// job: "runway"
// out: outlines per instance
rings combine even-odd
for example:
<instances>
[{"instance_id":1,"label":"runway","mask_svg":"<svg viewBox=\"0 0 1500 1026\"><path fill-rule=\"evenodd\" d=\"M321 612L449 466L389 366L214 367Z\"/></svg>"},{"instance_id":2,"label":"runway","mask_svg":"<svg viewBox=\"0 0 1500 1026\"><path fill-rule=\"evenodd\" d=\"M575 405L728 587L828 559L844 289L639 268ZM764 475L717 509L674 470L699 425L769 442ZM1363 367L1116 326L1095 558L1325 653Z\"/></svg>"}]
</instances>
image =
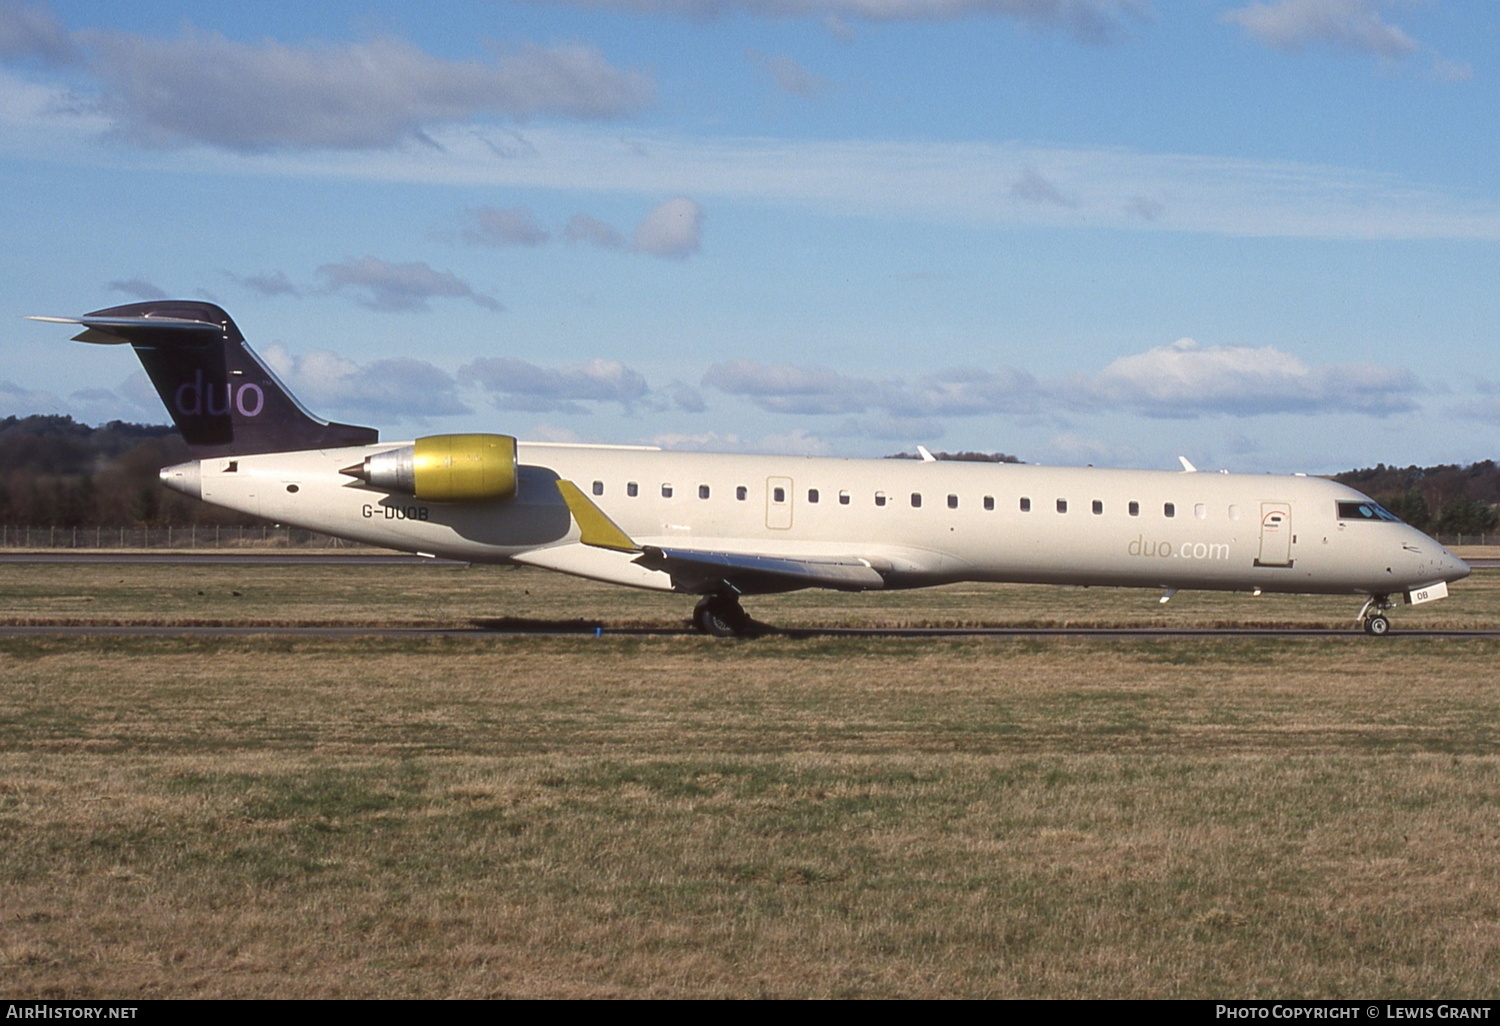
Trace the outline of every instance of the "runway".
<instances>
[{"instance_id":1,"label":"runway","mask_svg":"<svg viewBox=\"0 0 1500 1026\"><path fill-rule=\"evenodd\" d=\"M0 638L27 637L195 638L366 639L400 640L441 638L475 640L520 636L625 637L631 638L703 636L690 627L623 628L591 623L518 622L462 627L401 627L230 625L206 626L141 625L0 625ZM751 642L767 638L807 639L828 638L1132 638L1136 639L1231 638L1311 638L1379 643L1354 626L1344 629L1314 628L1101 628L1097 627L1027 628L1022 627L960 628L773 628L742 639L721 639L726 644ZM1394 629L1386 638L1500 638L1500 629Z\"/></svg>"}]
</instances>

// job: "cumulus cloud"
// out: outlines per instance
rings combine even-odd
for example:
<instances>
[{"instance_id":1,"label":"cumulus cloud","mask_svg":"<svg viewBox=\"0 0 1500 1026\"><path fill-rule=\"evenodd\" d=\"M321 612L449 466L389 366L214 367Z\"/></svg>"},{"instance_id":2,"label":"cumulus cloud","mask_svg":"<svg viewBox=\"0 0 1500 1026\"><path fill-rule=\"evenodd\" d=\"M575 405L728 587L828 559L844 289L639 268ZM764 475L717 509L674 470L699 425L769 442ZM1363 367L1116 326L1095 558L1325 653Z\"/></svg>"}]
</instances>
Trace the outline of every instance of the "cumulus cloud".
<instances>
[{"instance_id":1,"label":"cumulus cloud","mask_svg":"<svg viewBox=\"0 0 1500 1026\"><path fill-rule=\"evenodd\" d=\"M53 64L68 63L76 57L76 49L69 33L45 6L0 1L0 60L34 59Z\"/></svg>"},{"instance_id":2,"label":"cumulus cloud","mask_svg":"<svg viewBox=\"0 0 1500 1026\"><path fill-rule=\"evenodd\" d=\"M300 296L300 291L290 280L284 272L279 271L241 276L225 271L226 276L244 288L266 297L273 297L285 295Z\"/></svg>"},{"instance_id":3,"label":"cumulus cloud","mask_svg":"<svg viewBox=\"0 0 1500 1026\"><path fill-rule=\"evenodd\" d=\"M155 300L168 298L168 294L153 283L141 276L137 276L132 278L110 281L106 288L112 291L121 292L141 300Z\"/></svg>"},{"instance_id":4,"label":"cumulus cloud","mask_svg":"<svg viewBox=\"0 0 1500 1026\"><path fill-rule=\"evenodd\" d=\"M649 394L646 379L638 372L617 361L597 359L573 367L545 368L521 359L505 357L485 357L468 363L458 371L465 380L472 381L491 393L500 408L533 412L559 412L577 414L590 412L585 402L615 402L628 410Z\"/></svg>"},{"instance_id":5,"label":"cumulus cloud","mask_svg":"<svg viewBox=\"0 0 1500 1026\"><path fill-rule=\"evenodd\" d=\"M1111 41L1125 33L1130 25L1147 20L1151 11L1145 0L560 0L582 6L632 10L645 13L671 13L700 18L717 17L735 13L774 18L818 17L836 31L845 29L848 19L876 22L948 21L971 17L994 16L1008 18L1033 29L1065 31L1084 43L1098 44Z\"/></svg>"},{"instance_id":6,"label":"cumulus cloud","mask_svg":"<svg viewBox=\"0 0 1500 1026\"><path fill-rule=\"evenodd\" d=\"M32 58L73 62L95 81L98 92L91 102L113 121L115 135L142 146L163 147L200 144L242 152L294 149L370 150L395 148L412 141L432 146L432 130L485 117L508 119L553 115L587 120L615 119L636 113L654 101L654 85L647 74L614 68L598 49L582 45L530 46L463 62L436 57L403 40L389 37L354 43L293 45L269 39L246 43L188 27L173 39L104 29L67 33L45 9L11 4L0 5L0 59Z\"/></svg>"},{"instance_id":7,"label":"cumulus cloud","mask_svg":"<svg viewBox=\"0 0 1500 1026\"><path fill-rule=\"evenodd\" d=\"M750 48L747 52L748 59L762 71L780 91L798 97L810 99L826 90L829 84L827 80L808 71L793 58L781 55L769 56Z\"/></svg>"},{"instance_id":8,"label":"cumulus cloud","mask_svg":"<svg viewBox=\"0 0 1500 1026\"><path fill-rule=\"evenodd\" d=\"M316 269L326 294L351 290L360 304L376 310L392 312L418 312L428 309L428 300L435 298L464 298L494 312L505 309L494 298L477 292L468 284L450 272L435 270L424 262L392 263L368 255L358 259L350 259L338 264L325 264Z\"/></svg>"},{"instance_id":9,"label":"cumulus cloud","mask_svg":"<svg viewBox=\"0 0 1500 1026\"><path fill-rule=\"evenodd\" d=\"M1381 416L1413 410L1423 387L1407 369L1364 363L1313 365L1273 347L1201 346L1189 339L1118 358L1096 374L1043 380L1019 369L952 368L908 379L850 376L828 367L769 364L743 359L712 365L704 375L703 385L744 398L767 412L799 416L845 416L841 433L891 439L935 438L943 434L942 419L1003 414L1029 416L1060 408L1084 412L1126 411L1159 418L1192 418L1219 415L1354 413Z\"/></svg>"},{"instance_id":10,"label":"cumulus cloud","mask_svg":"<svg viewBox=\"0 0 1500 1026\"><path fill-rule=\"evenodd\" d=\"M455 378L427 361L407 357L385 358L363 365L328 350L314 350L298 357L276 342L261 352L267 363L310 408L320 411L324 409L373 419L381 416L422 420L432 417L467 414L473 412L459 397Z\"/></svg>"},{"instance_id":11,"label":"cumulus cloud","mask_svg":"<svg viewBox=\"0 0 1500 1026\"><path fill-rule=\"evenodd\" d=\"M1352 363L1311 366L1296 356L1271 347L1202 346L1187 337L1171 344L1117 359L1098 374L1058 384L1053 393L1086 407L1124 408L1155 417L1192 417L1217 414L1244 416L1262 414L1350 412L1380 416L1412 410L1421 387L1409 370L1366 363Z\"/></svg>"},{"instance_id":12,"label":"cumulus cloud","mask_svg":"<svg viewBox=\"0 0 1500 1026\"><path fill-rule=\"evenodd\" d=\"M539 246L549 241L551 236L531 212L522 208L496 208L485 206L472 212L472 223L462 231L464 240L473 244L497 246Z\"/></svg>"},{"instance_id":13,"label":"cumulus cloud","mask_svg":"<svg viewBox=\"0 0 1500 1026\"><path fill-rule=\"evenodd\" d=\"M700 250L702 227L705 216L699 204L685 196L667 201L656 207L640 222L635 231L634 247L637 251L666 258L684 259Z\"/></svg>"}]
</instances>

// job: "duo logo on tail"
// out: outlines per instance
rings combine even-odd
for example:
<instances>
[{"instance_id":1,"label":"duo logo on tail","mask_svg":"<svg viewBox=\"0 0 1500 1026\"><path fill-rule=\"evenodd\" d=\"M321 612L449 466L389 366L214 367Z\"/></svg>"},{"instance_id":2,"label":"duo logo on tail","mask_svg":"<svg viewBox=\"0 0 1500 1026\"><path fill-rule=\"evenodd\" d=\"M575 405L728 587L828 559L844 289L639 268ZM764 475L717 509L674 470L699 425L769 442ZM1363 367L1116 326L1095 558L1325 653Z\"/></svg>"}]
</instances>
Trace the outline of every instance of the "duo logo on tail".
<instances>
[{"instance_id":1,"label":"duo logo on tail","mask_svg":"<svg viewBox=\"0 0 1500 1026\"><path fill-rule=\"evenodd\" d=\"M306 410L253 352L228 314L214 303L176 300L135 303L101 310L76 318L37 317L42 321L83 325L84 329L74 340L102 344L130 344L196 458L369 445L379 441L376 429L322 420Z\"/></svg>"}]
</instances>

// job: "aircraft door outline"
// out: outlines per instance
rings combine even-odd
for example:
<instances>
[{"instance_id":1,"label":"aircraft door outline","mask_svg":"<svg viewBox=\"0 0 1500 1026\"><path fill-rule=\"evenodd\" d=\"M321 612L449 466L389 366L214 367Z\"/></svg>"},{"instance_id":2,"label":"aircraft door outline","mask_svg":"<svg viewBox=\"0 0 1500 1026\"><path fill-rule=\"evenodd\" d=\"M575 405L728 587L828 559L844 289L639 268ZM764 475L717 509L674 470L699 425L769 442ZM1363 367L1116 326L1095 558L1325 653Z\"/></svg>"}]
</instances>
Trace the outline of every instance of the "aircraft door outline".
<instances>
[{"instance_id":1,"label":"aircraft door outline","mask_svg":"<svg viewBox=\"0 0 1500 1026\"><path fill-rule=\"evenodd\" d=\"M1288 502L1261 502L1260 550L1254 565L1265 567L1283 567L1290 568L1293 564L1291 553L1292 531L1291 508Z\"/></svg>"}]
</instances>

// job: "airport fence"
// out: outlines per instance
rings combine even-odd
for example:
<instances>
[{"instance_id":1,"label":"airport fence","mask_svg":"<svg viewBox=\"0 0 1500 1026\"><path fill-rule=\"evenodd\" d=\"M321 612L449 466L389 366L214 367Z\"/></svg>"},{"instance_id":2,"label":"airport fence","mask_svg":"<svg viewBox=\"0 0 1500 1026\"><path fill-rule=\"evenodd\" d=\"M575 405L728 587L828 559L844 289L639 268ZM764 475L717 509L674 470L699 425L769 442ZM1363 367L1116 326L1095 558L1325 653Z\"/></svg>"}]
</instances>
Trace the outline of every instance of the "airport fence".
<instances>
[{"instance_id":1,"label":"airport fence","mask_svg":"<svg viewBox=\"0 0 1500 1026\"><path fill-rule=\"evenodd\" d=\"M193 525L161 527L66 527L0 526L0 549L111 549L248 548L301 548L362 549L368 546L304 529L267 524L256 526Z\"/></svg>"}]
</instances>

